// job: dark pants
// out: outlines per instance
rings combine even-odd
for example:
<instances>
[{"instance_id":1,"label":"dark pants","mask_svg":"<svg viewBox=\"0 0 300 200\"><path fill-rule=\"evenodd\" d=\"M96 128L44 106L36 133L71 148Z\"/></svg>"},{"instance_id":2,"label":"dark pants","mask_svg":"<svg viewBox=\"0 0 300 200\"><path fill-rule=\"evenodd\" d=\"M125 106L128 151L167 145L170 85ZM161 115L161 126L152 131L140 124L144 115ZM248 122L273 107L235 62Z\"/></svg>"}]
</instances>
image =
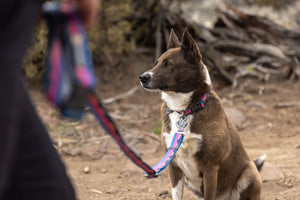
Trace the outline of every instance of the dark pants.
<instances>
[{"instance_id":1,"label":"dark pants","mask_svg":"<svg viewBox=\"0 0 300 200\"><path fill-rule=\"evenodd\" d=\"M1 0L0 3L0 200L19 200L23 199L30 200L75 200L75 194L71 183L66 173L65 168L52 144L48 134L37 115L35 110L21 81L21 69L22 59L26 51L27 46L30 42L33 30L39 16L41 2L34 0Z\"/></svg>"}]
</instances>

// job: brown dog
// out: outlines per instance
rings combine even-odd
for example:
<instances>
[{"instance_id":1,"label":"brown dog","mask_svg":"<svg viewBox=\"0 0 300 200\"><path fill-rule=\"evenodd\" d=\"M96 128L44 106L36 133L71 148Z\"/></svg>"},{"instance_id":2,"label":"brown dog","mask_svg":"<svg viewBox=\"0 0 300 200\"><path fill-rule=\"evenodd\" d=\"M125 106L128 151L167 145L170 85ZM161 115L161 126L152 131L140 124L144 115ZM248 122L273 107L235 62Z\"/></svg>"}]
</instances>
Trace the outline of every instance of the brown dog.
<instances>
[{"instance_id":1,"label":"brown dog","mask_svg":"<svg viewBox=\"0 0 300 200\"><path fill-rule=\"evenodd\" d=\"M201 54L196 44L187 29L183 33L181 44L172 29L171 32L167 51L160 56L157 60L154 67L139 77L141 83L144 88L150 91L158 91L162 92L163 103L161 107L162 129L162 141L166 149L169 147L174 134L178 129L175 124L182 118L178 111L184 111L192 107L192 113L185 116L185 121L187 124L184 129L185 136L182 144L173 160L169 166L169 173L172 186L172 192L173 200L182 200L184 181L189 189L200 199L211 200L217 199L234 200L253 200L260 199L261 188L262 182L258 170L263 164L265 157L263 156L254 162L250 159L243 146L236 130L224 112L223 106L220 99L211 87L211 82L207 68L203 63ZM202 110L197 104L204 94L208 94Z\"/></svg>"}]
</instances>

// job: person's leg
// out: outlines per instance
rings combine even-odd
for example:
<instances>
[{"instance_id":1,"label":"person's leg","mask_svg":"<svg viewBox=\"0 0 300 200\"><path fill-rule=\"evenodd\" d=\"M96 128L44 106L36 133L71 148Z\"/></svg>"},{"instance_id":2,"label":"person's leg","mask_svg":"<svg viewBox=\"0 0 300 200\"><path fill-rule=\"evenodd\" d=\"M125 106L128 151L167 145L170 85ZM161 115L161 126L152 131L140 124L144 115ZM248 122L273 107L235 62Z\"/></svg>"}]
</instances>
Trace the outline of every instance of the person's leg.
<instances>
[{"instance_id":1,"label":"person's leg","mask_svg":"<svg viewBox=\"0 0 300 200\"><path fill-rule=\"evenodd\" d=\"M35 25L39 15L41 4L36 0L10 0L8 1L0 1L0 68L0 200L25 199L32 200L39 199L64 200L75 199L74 191L70 182L66 174L65 169L56 151L53 147L45 129L41 123L24 89L20 83L22 59L29 43Z\"/></svg>"},{"instance_id":2,"label":"person's leg","mask_svg":"<svg viewBox=\"0 0 300 200\"><path fill-rule=\"evenodd\" d=\"M11 188L7 193L4 199L10 200L14 199L31 200L75 200L75 193L68 177L66 173L65 168L52 144L47 132L45 129L36 113L34 108L31 104L28 96L23 88L20 88L19 95L22 105L21 112L22 112L21 116L17 154L11 179Z\"/></svg>"},{"instance_id":3,"label":"person's leg","mask_svg":"<svg viewBox=\"0 0 300 200\"><path fill-rule=\"evenodd\" d=\"M7 184L9 175L11 171L11 164L15 154L17 137L18 137L17 131L19 119L19 114L17 86L20 78L22 59L26 51L26 48L30 41L32 32L38 16L40 7L40 3L34 0L11 0L7 1L0 1L0 79L0 178L0 200Z\"/></svg>"}]
</instances>

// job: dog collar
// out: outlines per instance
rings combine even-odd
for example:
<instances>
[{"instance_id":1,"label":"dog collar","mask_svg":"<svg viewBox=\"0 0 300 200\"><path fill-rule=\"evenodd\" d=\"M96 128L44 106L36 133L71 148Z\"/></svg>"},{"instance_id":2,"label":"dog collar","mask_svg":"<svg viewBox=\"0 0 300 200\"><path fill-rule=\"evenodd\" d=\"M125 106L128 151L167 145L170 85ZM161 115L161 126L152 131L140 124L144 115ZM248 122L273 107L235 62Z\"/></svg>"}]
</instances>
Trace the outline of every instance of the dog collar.
<instances>
[{"instance_id":1,"label":"dog collar","mask_svg":"<svg viewBox=\"0 0 300 200\"><path fill-rule=\"evenodd\" d=\"M200 101L196 102L192 107L185 110L177 111L172 110L168 108L166 110L166 114L168 115L173 112L176 112L181 115L187 115L192 114L201 110L204 108L204 102L205 102L207 97L207 93L203 95Z\"/></svg>"}]
</instances>

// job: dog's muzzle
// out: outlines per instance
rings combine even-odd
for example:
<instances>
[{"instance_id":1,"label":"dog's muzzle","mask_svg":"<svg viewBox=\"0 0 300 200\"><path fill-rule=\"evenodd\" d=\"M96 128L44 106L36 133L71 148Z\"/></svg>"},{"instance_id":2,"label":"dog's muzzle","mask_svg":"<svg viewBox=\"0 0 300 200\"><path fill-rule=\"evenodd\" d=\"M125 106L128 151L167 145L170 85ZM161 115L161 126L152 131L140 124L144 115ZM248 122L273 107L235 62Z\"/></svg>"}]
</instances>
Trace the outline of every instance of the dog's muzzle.
<instances>
[{"instance_id":1,"label":"dog's muzzle","mask_svg":"<svg viewBox=\"0 0 300 200\"><path fill-rule=\"evenodd\" d=\"M147 73L142 74L139 78L141 83L144 84L148 83L151 78L151 75L150 74L146 72Z\"/></svg>"},{"instance_id":2,"label":"dog's muzzle","mask_svg":"<svg viewBox=\"0 0 300 200\"><path fill-rule=\"evenodd\" d=\"M149 83L151 78L151 74L147 72L143 74L139 77L141 83L143 87L148 88L149 87Z\"/></svg>"}]
</instances>

